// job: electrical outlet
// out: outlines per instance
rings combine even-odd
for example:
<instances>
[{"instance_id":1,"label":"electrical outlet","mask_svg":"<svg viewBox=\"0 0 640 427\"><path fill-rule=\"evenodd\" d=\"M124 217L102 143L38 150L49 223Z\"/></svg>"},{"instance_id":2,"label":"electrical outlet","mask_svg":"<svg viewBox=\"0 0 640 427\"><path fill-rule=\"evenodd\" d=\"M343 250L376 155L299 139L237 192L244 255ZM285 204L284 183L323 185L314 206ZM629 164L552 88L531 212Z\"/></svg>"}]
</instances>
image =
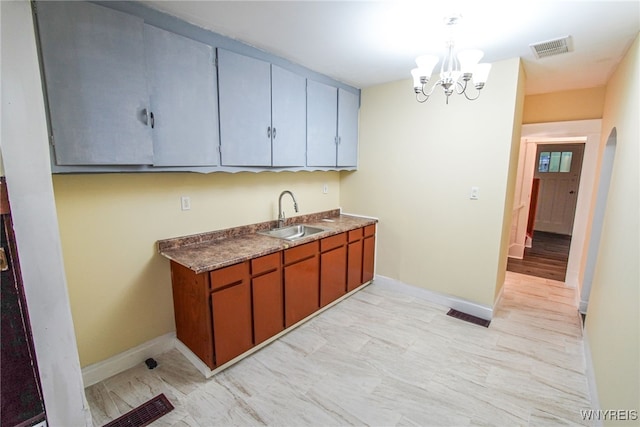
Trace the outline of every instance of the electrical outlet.
<instances>
[{"instance_id":1,"label":"electrical outlet","mask_svg":"<svg viewBox=\"0 0 640 427\"><path fill-rule=\"evenodd\" d=\"M328 184L326 183L324 183L323 186L323 194L327 194L329 190L328 188Z\"/></svg>"},{"instance_id":2,"label":"electrical outlet","mask_svg":"<svg viewBox=\"0 0 640 427\"><path fill-rule=\"evenodd\" d=\"M185 211L191 209L191 206L190 197L186 196L182 196L181 199L181 210Z\"/></svg>"},{"instance_id":3,"label":"electrical outlet","mask_svg":"<svg viewBox=\"0 0 640 427\"><path fill-rule=\"evenodd\" d=\"M470 197L468 197L472 200L476 200L479 199L479 187L474 186L472 187L471 188Z\"/></svg>"}]
</instances>

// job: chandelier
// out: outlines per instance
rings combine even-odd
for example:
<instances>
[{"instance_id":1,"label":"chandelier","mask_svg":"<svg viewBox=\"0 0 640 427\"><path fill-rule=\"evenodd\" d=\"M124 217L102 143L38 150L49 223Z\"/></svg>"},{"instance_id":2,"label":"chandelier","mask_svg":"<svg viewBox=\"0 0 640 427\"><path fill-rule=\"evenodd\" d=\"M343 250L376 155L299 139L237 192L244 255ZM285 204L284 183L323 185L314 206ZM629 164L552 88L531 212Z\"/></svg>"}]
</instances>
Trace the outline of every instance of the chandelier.
<instances>
[{"instance_id":1,"label":"chandelier","mask_svg":"<svg viewBox=\"0 0 640 427\"><path fill-rule=\"evenodd\" d=\"M454 92L460 95L464 95L468 100L474 100L478 98L481 90L485 84L492 64L479 62L483 55L482 51L475 49L462 50L455 55L454 50L453 27L458 23L460 16L445 17L445 23L450 30L450 38L445 44L447 52L441 63L439 80L435 82L431 88L427 90L427 85L435 67L440 59L434 55L423 55L416 58L417 67L411 71L413 78L413 84L416 95L416 100L421 103L425 102L431 95L437 86L441 86L446 96L446 103L448 104L449 96ZM476 94L471 96L466 92L471 80L476 90Z\"/></svg>"}]
</instances>

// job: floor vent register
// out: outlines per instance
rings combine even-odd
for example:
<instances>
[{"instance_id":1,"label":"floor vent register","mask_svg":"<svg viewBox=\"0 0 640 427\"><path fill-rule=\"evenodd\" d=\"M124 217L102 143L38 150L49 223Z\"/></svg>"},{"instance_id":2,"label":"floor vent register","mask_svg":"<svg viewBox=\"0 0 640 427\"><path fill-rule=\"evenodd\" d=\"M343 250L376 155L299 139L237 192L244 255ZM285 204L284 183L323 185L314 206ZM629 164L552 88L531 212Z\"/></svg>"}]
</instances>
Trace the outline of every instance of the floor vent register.
<instances>
[{"instance_id":1,"label":"floor vent register","mask_svg":"<svg viewBox=\"0 0 640 427\"><path fill-rule=\"evenodd\" d=\"M449 316L468 322L485 327L489 327L491 321L474 316L454 309L450 309L447 314Z\"/></svg>"},{"instance_id":2,"label":"floor vent register","mask_svg":"<svg viewBox=\"0 0 640 427\"><path fill-rule=\"evenodd\" d=\"M141 427L146 426L170 412L175 408L173 406L163 393L135 408L127 413L103 426L106 427Z\"/></svg>"}]
</instances>

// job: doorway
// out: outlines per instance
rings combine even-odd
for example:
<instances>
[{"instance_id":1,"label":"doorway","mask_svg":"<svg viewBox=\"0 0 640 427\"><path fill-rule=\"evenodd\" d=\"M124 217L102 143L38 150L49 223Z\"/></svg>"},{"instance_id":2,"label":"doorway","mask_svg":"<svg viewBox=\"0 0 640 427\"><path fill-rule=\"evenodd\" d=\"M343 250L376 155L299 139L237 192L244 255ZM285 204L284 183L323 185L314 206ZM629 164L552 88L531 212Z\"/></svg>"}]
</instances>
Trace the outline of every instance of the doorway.
<instances>
[{"instance_id":1,"label":"doorway","mask_svg":"<svg viewBox=\"0 0 640 427\"><path fill-rule=\"evenodd\" d=\"M521 144L511 225L511 236L509 246L509 262L523 259L525 250L531 247L530 240L527 236L527 230L533 179L538 160L537 156L537 145L547 145L584 144L584 150L577 198L566 271L565 283L567 287L580 289L584 270L583 261L588 244L590 217L595 196L593 191L597 182L598 166L600 154L600 145L601 119L530 124L522 125Z\"/></svg>"}]
</instances>

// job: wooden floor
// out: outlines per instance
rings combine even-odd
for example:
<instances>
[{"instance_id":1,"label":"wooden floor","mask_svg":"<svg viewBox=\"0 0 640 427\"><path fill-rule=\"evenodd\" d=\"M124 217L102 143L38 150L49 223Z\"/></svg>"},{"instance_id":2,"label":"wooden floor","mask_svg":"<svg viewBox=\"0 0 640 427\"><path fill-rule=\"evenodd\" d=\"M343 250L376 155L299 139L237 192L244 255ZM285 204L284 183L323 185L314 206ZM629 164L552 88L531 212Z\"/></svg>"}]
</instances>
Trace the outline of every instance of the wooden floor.
<instances>
[{"instance_id":1,"label":"wooden floor","mask_svg":"<svg viewBox=\"0 0 640 427\"><path fill-rule=\"evenodd\" d=\"M142 364L87 388L86 393L95 425L100 426L163 392L176 408L152 424L156 427L267 426L494 426L593 425L582 419L580 410L591 409L583 347L582 330L575 303L575 291L556 281L507 272L502 297L488 329L446 315L448 307L430 303L419 289L380 276L370 285L233 366L207 380L175 349L157 356L158 367L150 371Z\"/></svg>"},{"instance_id":2,"label":"wooden floor","mask_svg":"<svg viewBox=\"0 0 640 427\"><path fill-rule=\"evenodd\" d=\"M549 279L560 281L565 280L571 237L569 236L539 231L535 231L531 248L526 248L523 260L508 258L507 270L513 272Z\"/></svg>"}]
</instances>

